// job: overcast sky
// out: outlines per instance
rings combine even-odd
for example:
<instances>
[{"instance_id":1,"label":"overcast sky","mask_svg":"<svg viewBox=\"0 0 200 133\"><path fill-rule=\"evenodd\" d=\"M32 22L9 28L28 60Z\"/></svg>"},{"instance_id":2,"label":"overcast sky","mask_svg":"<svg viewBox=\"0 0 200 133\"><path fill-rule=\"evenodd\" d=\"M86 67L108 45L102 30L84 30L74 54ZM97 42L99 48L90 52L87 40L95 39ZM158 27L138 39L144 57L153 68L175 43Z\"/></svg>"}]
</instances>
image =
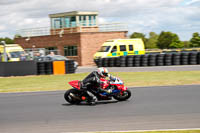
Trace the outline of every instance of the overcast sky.
<instances>
[{"instance_id":1,"label":"overcast sky","mask_svg":"<svg viewBox=\"0 0 200 133\"><path fill-rule=\"evenodd\" d=\"M50 25L48 14L72 11L99 11L99 19L100 23L113 22L120 22L127 23L129 32L130 35L133 32L140 32L145 33L148 37L148 33L151 31L158 33L158 34L162 31L170 31L178 34L181 40L189 40L194 32L200 32L200 0L0 0L0 37L13 37L18 29L30 28L41 27L45 27Z\"/></svg>"}]
</instances>

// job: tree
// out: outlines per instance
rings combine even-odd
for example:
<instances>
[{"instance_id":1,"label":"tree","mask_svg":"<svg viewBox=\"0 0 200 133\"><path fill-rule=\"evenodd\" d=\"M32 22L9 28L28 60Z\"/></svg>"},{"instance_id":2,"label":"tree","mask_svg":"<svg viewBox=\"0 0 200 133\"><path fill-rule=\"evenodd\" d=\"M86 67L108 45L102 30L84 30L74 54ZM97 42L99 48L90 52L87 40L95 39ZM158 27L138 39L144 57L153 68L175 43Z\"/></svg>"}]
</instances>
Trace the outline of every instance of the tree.
<instances>
[{"instance_id":1,"label":"tree","mask_svg":"<svg viewBox=\"0 0 200 133\"><path fill-rule=\"evenodd\" d=\"M7 37L3 38L0 38L0 41L5 41L7 45L8 44L13 44L14 42L14 40Z\"/></svg>"},{"instance_id":2,"label":"tree","mask_svg":"<svg viewBox=\"0 0 200 133\"><path fill-rule=\"evenodd\" d=\"M190 46L193 47L200 47L200 36L198 32L194 32L196 33L193 33L193 35L191 39L190 40Z\"/></svg>"},{"instance_id":3,"label":"tree","mask_svg":"<svg viewBox=\"0 0 200 133\"><path fill-rule=\"evenodd\" d=\"M19 34L15 34L14 38L20 38L23 37Z\"/></svg>"},{"instance_id":4,"label":"tree","mask_svg":"<svg viewBox=\"0 0 200 133\"><path fill-rule=\"evenodd\" d=\"M149 35L149 37L146 42L145 48L149 49L148 48L150 49L155 48L157 48L157 44L158 38L159 36L154 32L150 32Z\"/></svg>"},{"instance_id":5,"label":"tree","mask_svg":"<svg viewBox=\"0 0 200 133\"><path fill-rule=\"evenodd\" d=\"M145 38L145 34L137 32L135 32L129 37L132 38L141 38L143 40L144 44L146 44L147 38Z\"/></svg>"},{"instance_id":6,"label":"tree","mask_svg":"<svg viewBox=\"0 0 200 133\"><path fill-rule=\"evenodd\" d=\"M170 32L166 32L162 31L159 36L158 39L157 46L162 49L167 48L180 48L184 47L184 44L182 43L181 42L179 39L178 35L174 33Z\"/></svg>"},{"instance_id":7,"label":"tree","mask_svg":"<svg viewBox=\"0 0 200 133\"><path fill-rule=\"evenodd\" d=\"M189 48L190 46L190 42L188 41L183 41L184 47L185 48Z\"/></svg>"},{"instance_id":8,"label":"tree","mask_svg":"<svg viewBox=\"0 0 200 133\"><path fill-rule=\"evenodd\" d=\"M183 48L184 46L184 42L179 41L176 41L172 42L169 46L169 48Z\"/></svg>"}]
</instances>

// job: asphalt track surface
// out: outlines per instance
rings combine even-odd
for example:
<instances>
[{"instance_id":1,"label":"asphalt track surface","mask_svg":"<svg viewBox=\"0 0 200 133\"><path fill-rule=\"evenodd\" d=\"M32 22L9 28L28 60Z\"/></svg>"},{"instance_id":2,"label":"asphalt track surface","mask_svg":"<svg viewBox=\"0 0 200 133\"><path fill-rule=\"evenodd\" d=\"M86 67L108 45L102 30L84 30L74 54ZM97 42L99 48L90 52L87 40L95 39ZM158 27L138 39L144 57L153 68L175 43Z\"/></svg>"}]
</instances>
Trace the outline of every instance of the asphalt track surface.
<instances>
[{"instance_id":1,"label":"asphalt track surface","mask_svg":"<svg viewBox=\"0 0 200 133\"><path fill-rule=\"evenodd\" d=\"M200 65L181 65L175 66L171 65L173 66L155 66L149 67L151 66L145 67L107 67L110 73L111 72L149 72L153 71L157 72L158 71L200 71ZM87 67L83 66L85 67L78 67L78 70L77 68L76 73L77 73L91 72L97 69L97 67L96 66L92 66L91 68L91 66Z\"/></svg>"},{"instance_id":2,"label":"asphalt track surface","mask_svg":"<svg viewBox=\"0 0 200 133\"><path fill-rule=\"evenodd\" d=\"M189 86L175 86L153 87L149 87L129 88L132 92L133 96L130 100L122 102L110 101L99 102L96 106L90 106L86 104L78 105L71 105L65 102L63 97L64 91L46 92L24 93L18 93L0 94L0 133L58 133L73 132L96 131L137 130L166 129L198 128L200 128L200 85L193 85Z\"/></svg>"}]
</instances>

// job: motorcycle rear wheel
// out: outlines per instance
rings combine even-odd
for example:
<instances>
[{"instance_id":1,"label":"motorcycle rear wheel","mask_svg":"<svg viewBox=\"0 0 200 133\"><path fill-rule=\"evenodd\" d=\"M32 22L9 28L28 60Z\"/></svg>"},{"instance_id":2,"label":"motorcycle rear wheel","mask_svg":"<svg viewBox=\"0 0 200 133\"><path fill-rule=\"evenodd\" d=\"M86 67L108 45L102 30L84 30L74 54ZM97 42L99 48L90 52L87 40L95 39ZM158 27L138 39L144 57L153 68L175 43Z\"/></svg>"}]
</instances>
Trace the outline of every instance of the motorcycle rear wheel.
<instances>
[{"instance_id":1,"label":"motorcycle rear wheel","mask_svg":"<svg viewBox=\"0 0 200 133\"><path fill-rule=\"evenodd\" d=\"M78 104L82 101L79 99L78 100L80 92L78 90L74 89L69 89L71 90L67 90L64 95L65 100L69 103L72 104ZM77 98L72 97L70 94L71 94L77 97Z\"/></svg>"},{"instance_id":2,"label":"motorcycle rear wheel","mask_svg":"<svg viewBox=\"0 0 200 133\"><path fill-rule=\"evenodd\" d=\"M114 95L113 98L119 101L124 101L130 98L131 96L131 91L129 90L127 90L122 93L124 94L119 93L118 95Z\"/></svg>"}]
</instances>

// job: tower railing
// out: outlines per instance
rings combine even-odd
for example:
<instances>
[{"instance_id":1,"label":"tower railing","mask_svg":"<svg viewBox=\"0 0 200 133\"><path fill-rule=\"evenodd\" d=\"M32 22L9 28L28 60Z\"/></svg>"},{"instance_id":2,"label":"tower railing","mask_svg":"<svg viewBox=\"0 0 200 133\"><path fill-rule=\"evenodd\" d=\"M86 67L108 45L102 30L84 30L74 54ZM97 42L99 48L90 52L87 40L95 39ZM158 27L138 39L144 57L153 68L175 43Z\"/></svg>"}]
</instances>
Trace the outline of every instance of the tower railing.
<instances>
[{"instance_id":1,"label":"tower railing","mask_svg":"<svg viewBox=\"0 0 200 133\"><path fill-rule=\"evenodd\" d=\"M70 31L67 33L74 32L103 32L120 31L128 31L128 27L127 24L123 23L105 23L103 24L96 25L82 26L85 24L77 24L77 27L63 27L55 29L53 29L50 27L43 27L33 28L21 29L16 31L16 35L22 37L26 37L41 36L52 35L52 33L61 34L62 34L66 33L62 31ZM95 28L96 26L97 30L87 30L90 29ZM74 30L75 29L77 30Z\"/></svg>"}]
</instances>

